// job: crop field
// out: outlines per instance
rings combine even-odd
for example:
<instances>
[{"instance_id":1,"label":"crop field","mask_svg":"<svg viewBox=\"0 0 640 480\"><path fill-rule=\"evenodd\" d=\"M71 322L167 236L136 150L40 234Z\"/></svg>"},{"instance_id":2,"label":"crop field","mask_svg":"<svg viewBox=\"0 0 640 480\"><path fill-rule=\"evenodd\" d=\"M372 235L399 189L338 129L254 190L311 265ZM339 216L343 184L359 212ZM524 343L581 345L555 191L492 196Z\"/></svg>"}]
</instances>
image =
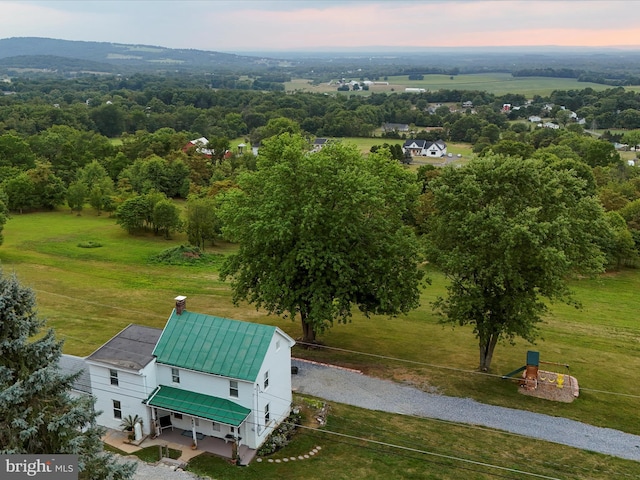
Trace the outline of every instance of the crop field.
<instances>
[{"instance_id":1,"label":"crop field","mask_svg":"<svg viewBox=\"0 0 640 480\"><path fill-rule=\"evenodd\" d=\"M574 79L543 77L514 77L507 73L489 73L451 76L445 75L424 75L424 80L409 80L407 75L387 77L388 85L371 85L369 91L347 92L336 92L337 85L334 80L330 86L327 82L317 85L312 85L308 79L294 79L286 84L286 91L304 91L320 93L335 93L368 95L372 93L404 92L404 88L422 88L433 91L442 90L473 90L484 91L497 95L502 95L510 93L521 94L528 98L538 95L545 96L556 90L581 90L587 88L592 88L598 91L613 88L605 85L586 82L579 82ZM359 77L353 79L359 81Z\"/></svg>"}]
</instances>

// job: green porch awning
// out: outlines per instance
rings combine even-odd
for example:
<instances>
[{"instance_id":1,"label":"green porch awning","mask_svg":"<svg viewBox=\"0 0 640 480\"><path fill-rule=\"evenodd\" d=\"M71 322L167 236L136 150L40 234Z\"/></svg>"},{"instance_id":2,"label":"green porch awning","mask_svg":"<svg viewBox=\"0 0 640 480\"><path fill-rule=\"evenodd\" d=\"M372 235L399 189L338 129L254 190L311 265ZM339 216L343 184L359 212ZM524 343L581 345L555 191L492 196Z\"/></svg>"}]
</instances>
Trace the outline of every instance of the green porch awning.
<instances>
[{"instance_id":1,"label":"green porch awning","mask_svg":"<svg viewBox=\"0 0 640 480\"><path fill-rule=\"evenodd\" d=\"M147 405L201 418L236 427L240 426L248 416L251 410L228 400L172 387L161 385L144 401Z\"/></svg>"}]
</instances>

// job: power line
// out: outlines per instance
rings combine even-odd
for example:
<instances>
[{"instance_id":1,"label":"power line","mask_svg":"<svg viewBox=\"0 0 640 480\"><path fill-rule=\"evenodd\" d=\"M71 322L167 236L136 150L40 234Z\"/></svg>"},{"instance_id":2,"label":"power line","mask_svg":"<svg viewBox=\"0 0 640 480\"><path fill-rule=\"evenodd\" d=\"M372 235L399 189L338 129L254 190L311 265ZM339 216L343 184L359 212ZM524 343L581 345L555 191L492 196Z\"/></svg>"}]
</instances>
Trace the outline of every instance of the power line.
<instances>
[{"instance_id":1,"label":"power line","mask_svg":"<svg viewBox=\"0 0 640 480\"><path fill-rule=\"evenodd\" d=\"M478 375L499 379L502 379L502 375L472 370L468 370L449 366L432 364L418 361L365 352L318 344L299 341L296 341L296 344L319 348L372 357L382 359L406 363L438 369L443 369L462 373ZM640 395L626 393L616 392L586 388L581 386L579 390L589 391L606 394L623 396L627 397L640 399Z\"/></svg>"},{"instance_id":2,"label":"power line","mask_svg":"<svg viewBox=\"0 0 640 480\"><path fill-rule=\"evenodd\" d=\"M394 361L429 367L431 368L442 369L468 374L480 375L492 378L498 378L502 379L502 375L494 374L491 373L465 369L443 365L432 364L418 361L364 352L312 343L296 341L296 344L338 351ZM80 301L97 306L126 311L148 316L157 316L157 314L150 312L137 311L122 307L99 303L47 291L34 289L34 291L56 296L76 301ZM593 389L580 386L581 390L597 393L627 397L640 399L640 395L602 390ZM67 335L68 338L75 338L70 336Z\"/></svg>"},{"instance_id":3,"label":"power line","mask_svg":"<svg viewBox=\"0 0 640 480\"><path fill-rule=\"evenodd\" d=\"M500 430L493 429L476 425L462 424L451 421L413 415L402 415L424 421L435 423L442 423L452 426L464 429L473 429L499 436L511 436L530 441L535 439L521 434ZM379 423L373 424L363 422L362 418L356 419L341 417L332 412L330 419L337 419L342 423L355 423L359 427L365 426L390 435L394 435L398 432L381 427ZM568 466L546 460L541 461L536 458L528 457L527 462L528 466L534 464L542 468L547 467L557 470L562 467L566 468ZM503 452L502 457L508 456L514 462L522 461L522 456L515 453L507 452ZM607 470L609 471L599 470L600 473L610 473L614 476L619 477L623 476L628 477L632 477L632 475L615 471ZM481 450L476 448L472 448L466 445L464 449L478 455L486 454L486 449ZM423 442L424 438L414 434L408 434L403 431L403 438L412 439ZM574 470L579 469L589 472L590 470L586 468L575 465L571 467ZM576 449L576 447L569 445L565 445L566 447Z\"/></svg>"},{"instance_id":4,"label":"power line","mask_svg":"<svg viewBox=\"0 0 640 480\"><path fill-rule=\"evenodd\" d=\"M432 364L418 361L359 351L305 342L297 341L297 345L302 345L354 354L417 365L438 369L443 369L466 374L482 375L491 378L498 378L502 379L502 375L493 374L485 372L464 369L443 365ZM636 398L640 399L640 395L618 392L614 392L603 390L593 389L581 386L580 390L603 394L620 396L630 398ZM127 311L149 316L156 316L156 314L148 312L137 312L127 308L88 301L89 300L79 299L83 302L103 307ZM36 290L36 291L76 301L78 301L76 298L42 290Z\"/></svg>"},{"instance_id":5,"label":"power line","mask_svg":"<svg viewBox=\"0 0 640 480\"><path fill-rule=\"evenodd\" d=\"M472 460L454 456L403 446L346 434L322 429L322 430L313 429L313 427L299 426L304 429L310 429L315 431L329 434L344 438L371 443L377 445L425 455L433 456L439 458L456 461L473 465L496 469L502 471L551 480L562 480L558 478L510 468Z\"/></svg>"}]
</instances>

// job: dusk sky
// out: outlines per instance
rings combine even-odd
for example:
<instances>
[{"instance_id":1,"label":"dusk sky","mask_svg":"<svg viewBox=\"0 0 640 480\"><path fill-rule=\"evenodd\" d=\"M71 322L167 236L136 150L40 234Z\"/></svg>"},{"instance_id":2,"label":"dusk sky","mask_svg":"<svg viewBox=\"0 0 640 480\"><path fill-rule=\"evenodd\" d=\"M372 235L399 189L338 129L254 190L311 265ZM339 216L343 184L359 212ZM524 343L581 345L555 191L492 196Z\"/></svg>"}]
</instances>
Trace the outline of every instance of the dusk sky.
<instances>
[{"instance_id":1,"label":"dusk sky","mask_svg":"<svg viewBox=\"0 0 640 480\"><path fill-rule=\"evenodd\" d=\"M496 1L474 0L402 0L301 0L225 1L221 0L183 1L129 0L52 0L28 1L0 0L0 38L33 36L72 40L98 41L232 52L244 51L348 49L354 47L451 47L476 46L640 46L640 23L635 19L640 2L633 0L556 0Z\"/></svg>"}]
</instances>

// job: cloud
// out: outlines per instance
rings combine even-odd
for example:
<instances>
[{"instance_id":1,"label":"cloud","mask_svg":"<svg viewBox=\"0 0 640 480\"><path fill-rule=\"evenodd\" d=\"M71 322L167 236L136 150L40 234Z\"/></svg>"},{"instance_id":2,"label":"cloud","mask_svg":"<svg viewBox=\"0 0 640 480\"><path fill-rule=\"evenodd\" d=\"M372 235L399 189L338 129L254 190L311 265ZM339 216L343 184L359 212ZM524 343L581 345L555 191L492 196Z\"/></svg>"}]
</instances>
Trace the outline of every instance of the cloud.
<instances>
[{"instance_id":1,"label":"cloud","mask_svg":"<svg viewBox=\"0 0 640 480\"><path fill-rule=\"evenodd\" d=\"M369 46L425 46L582 45L586 46L629 45L640 43L640 25L622 23L616 12L629 11L631 1L509 0L500 1L472 0L412 0L398 1L364 0L198 1L117 1L50 1L6 1L1 3L0 32L5 36L44 36L64 39L146 44L178 48L190 48L225 51L342 48Z\"/></svg>"}]
</instances>

